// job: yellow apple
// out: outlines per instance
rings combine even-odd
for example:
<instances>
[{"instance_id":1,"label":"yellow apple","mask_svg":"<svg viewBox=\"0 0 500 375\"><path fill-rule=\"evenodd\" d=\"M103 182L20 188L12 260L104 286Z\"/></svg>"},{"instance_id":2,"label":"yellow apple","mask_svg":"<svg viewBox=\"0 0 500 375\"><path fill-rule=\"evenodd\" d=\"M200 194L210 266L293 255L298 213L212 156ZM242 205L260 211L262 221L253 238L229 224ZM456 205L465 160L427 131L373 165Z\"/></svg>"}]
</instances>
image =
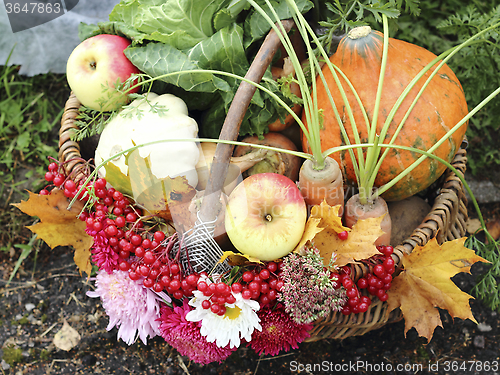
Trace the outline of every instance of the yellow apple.
<instances>
[{"instance_id":1,"label":"yellow apple","mask_svg":"<svg viewBox=\"0 0 500 375\"><path fill-rule=\"evenodd\" d=\"M141 73L128 59L123 52L130 44L129 40L121 36L105 34L101 34L87 39L78 45L72 52L68 59L66 73L69 86L80 102L91 109L109 111L117 109L122 105L127 103L127 94L135 92L139 89L130 90L126 93L118 91L115 86L118 81L123 83L133 74Z\"/></svg>"},{"instance_id":2,"label":"yellow apple","mask_svg":"<svg viewBox=\"0 0 500 375\"><path fill-rule=\"evenodd\" d=\"M290 253L296 246L300 240L304 231L307 218L307 210L305 202L295 183L289 178L277 173L260 173L249 176L236 186L229 196L226 208L225 227L227 234L231 242L237 250L244 254L252 256L264 261L276 260Z\"/></svg>"}]
</instances>

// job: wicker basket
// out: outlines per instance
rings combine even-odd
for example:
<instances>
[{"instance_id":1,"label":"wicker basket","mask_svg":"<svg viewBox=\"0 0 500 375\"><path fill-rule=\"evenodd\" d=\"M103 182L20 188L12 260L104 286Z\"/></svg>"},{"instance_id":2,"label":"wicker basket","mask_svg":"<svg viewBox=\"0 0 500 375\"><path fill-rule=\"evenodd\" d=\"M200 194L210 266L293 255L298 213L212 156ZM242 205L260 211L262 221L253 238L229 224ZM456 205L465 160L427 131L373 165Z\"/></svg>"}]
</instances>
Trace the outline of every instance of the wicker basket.
<instances>
[{"instance_id":1,"label":"wicker basket","mask_svg":"<svg viewBox=\"0 0 500 375\"><path fill-rule=\"evenodd\" d=\"M432 207L429 213L422 222L404 242L395 247L393 257L397 267L401 265L401 259L404 254L409 254L417 246L424 246L431 238L436 237L439 243L463 237L466 233L467 209L467 201L464 189L460 180L451 170L447 170L439 180L429 189L428 200ZM318 320L314 323L314 327L310 332L311 336L307 341L315 341L323 339L343 339L351 336L362 335L370 331L381 327L388 323L400 320L402 316L399 308L388 313L387 304L375 298L366 313L352 314L346 316L340 313L334 313L327 317ZM72 93L66 103L59 134L59 161L63 163L67 174L72 173L77 181L84 176L83 171L86 162L81 156L80 145L76 142L71 140L71 136L77 127L75 123L81 104ZM247 100L240 101L235 97L233 103L238 103L240 110L232 106L233 112L237 112L234 119L228 114L221 133L221 138L232 139L237 132L242 119L252 95L252 87L247 83L243 82L238 91L247 91L246 96ZM465 173L467 157L466 158L465 141L453 160L452 164L462 175ZM353 280L356 280L370 272L373 265L368 263L352 265ZM270 48L273 53L264 53L267 64L260 61L259 66L268 66L270 61L278 45L275 37ZM263 71L256 75L254 69L255 61L246 76L256 82L260 81ZM227 121L232 135L225 133ZM231 146L226 144L226 154L230 155Z\"/></svg>"}]
</instances>

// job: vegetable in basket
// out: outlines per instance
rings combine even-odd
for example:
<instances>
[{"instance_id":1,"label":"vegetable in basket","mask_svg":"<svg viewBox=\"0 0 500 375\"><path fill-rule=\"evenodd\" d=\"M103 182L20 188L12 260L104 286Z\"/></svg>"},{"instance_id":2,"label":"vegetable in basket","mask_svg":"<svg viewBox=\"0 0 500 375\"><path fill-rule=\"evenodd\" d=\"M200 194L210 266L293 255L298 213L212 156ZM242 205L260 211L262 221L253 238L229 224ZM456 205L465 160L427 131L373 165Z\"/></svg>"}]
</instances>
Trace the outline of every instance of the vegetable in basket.
<instances>
[{"instance_id":1,"label":"vegetable in basket","mask_svg":"<svg viewBox=\"0 0 500 375\"><path fill-rule=\"evenodd\" d=\"M425 66L437 57L425 48L389 37L387 51L383 51L384 36L368 26L353 28L341 41L330 62L343 73L339 79L344 89L348 103L344 103L342 95L329 68L325 66L323 71L328 93L319 77L317 83L318 106L323 112L323 126L320 131L322 150L348 143L355 143L365 139L369 143L374 143L377 134L381 143L392 143L428 150L469 112L461 84L451 69L446 65L442 66L429 83L424 85L425 81L432 73L433 69L427 71L405 97L400 97L408 86ZM366 189L371 189L371 185L380 187L389 182L421 156L416 153L402 150L386 149L380 159L373 155L374 160L368 160L369 152L364 152L367 163L364 167L360 160L353 161L349 153L345 152L331 154L340 165L347 181L357 183ZM425 189L441 176L447 167L436 160L428 159L383 194L384 199L391 201L402 200ZM433 153L448 161L452 160L459 148L467 128L465 123ZM382 67L382 57L385 52L387 57L380 101L376 103L379 77ZM336 104L349 140L346 140L330 103L329 94ZM310 149L304 137L303 148ZM352 119L348 114L348 104L352 110ZM420 88L426 88L420 95ZM368 165L370 161L377 165ZM359 168L358 177L355 168ZM418 101L413 103L418 94Z\"/></svg>"},{"instance_id":2,"label":"vegetable in basket","mask_svg":"<svg viewBox=\"0 0 500 375\"><path fill-rule=\"evenodd\" d=\"M158 95L154 93L149 93L146 98L133 101L125 110L117 114L107 123L101 135L95 155L97 165L111 157L136 145L156 140L181 139L189 139L196 138L198 133L198 126L195 120L189 116L186 104L183 100L171 94ZM195 142L178 142L161 143L140 147L137 151L143 159L148 158L150 171L158 180L168 177L185 176L189 184L195 188L198 183L198 176L196 170L196 165L200 157L200 149ZM128 179L129 169L126 160L126 155L122 154L109 162L100 172L112 186L117 186L120 179ZM119 170L113 169L114 173L109 174L106 170L111 168L110 164Z\"/></svg>"}]
</instances>

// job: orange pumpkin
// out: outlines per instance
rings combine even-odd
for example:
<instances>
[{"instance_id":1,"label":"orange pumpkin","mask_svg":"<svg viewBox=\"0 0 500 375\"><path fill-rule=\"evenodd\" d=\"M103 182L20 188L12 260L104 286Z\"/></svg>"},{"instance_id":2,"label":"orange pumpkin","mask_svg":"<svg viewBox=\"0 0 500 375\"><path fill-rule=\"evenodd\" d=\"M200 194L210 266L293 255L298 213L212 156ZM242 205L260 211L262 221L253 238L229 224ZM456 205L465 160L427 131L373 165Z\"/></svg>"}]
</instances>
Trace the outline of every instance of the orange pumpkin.
<instances>
[{"instance_id":1,"label":"orange pumpkin","mask_svg":"<svg viewBox=\"0 0 500 375\"><path fill-rule=\"evenodd\" d=\"M467 105L462 87L456 76L448 66L444 65L427 86L398 135L394 144L427 150L432 146L468 113ZM335 54L331 56L330 61L344 72L359 95L371 122L373 113L381 65L383 42L383 34L366 26L354 29L342 39ZM390 38L388 48L388 58L377 124L377 134L381 134L381 129L395 102L408 84L436 55L416 45ZM430 186L447 169L444 165L433 159L428 158L403 179L385 193L383 197L389 201L402 200ZM345 143L324 86L318 77L318 105L323 111L322 117L324 122L320 132L322 151ZM375 180L375 186L379 187L387 183L422 155L418 153L392 149L385 158ZM352 128L342 98L329 68L325 65L323 73L349 137L351 143L355 143ZM389 143L397 127L433 68L417 82L400 107L391 123L385 139L380 139L379 143ZM467 127L466 123L433 153L448 161L452 160L462 141ZM352 92L343 78L339 76L352 109L361 142L367 142L368 134L362 113ZM348 151L331 154L340 165L347 180L353 183L356 179ZM310 150L304 135L302 141L304 150Z\"/></svg>"}]
</instances>

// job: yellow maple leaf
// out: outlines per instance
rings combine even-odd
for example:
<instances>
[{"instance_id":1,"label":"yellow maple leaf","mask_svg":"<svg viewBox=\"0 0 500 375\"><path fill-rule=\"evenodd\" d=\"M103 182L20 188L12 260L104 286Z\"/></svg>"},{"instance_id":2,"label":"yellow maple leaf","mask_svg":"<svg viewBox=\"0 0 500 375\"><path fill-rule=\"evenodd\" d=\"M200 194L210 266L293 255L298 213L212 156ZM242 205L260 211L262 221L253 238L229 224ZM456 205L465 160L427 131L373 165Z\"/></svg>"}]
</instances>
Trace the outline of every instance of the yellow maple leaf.
<instances>
[{"instance_id":1,"label":"yellow maple leaf","mask_svg":"<svg viewBox=\"0 0 500 375\"><path fill-rule=\"evenodd\" d=\"M470 273L470 267L477 262L489 262L464 246L465 238L462 238L447 242L440 246L435 238L422 247L416 247L409 255L405 255L402 260L403 270L393 281L389 291L388 306L389 312L400 306L405 322L405 333L414 326L420 336L425 337L430 341L437 326L442 326L438 308L447 310L452 318L469 319L476 322L470 309L469 300L473 297L459 289L450 278L461 272Z\"/></svg>"},{"instance_id":2,"label":"yellow maple leaf","mask_svg":"<svg viewBox=\"0 0 500 375\"><path fill-rule=\"evenodd\" d=\"M320 221L321 223L321 218L313 217L309 217L306 223L302 238L301 239L293 251L299 253L300 253L308 241L311 241L317 234L317 233L321 232L324 228L319 227Z\"/></svg>"},{"instance_id":3,"label":"yellow maple leaf","mask_svg":"<svg viewBox=\"0 0 500 375\"><path fill-rule=\"evenodd\" d=\"M29 191L29 199L13 205L25 213L31 216L36 216L40 219L40 223L26 227L38 235L52 249L58 246L71 246L75 249L74 258L75 263L79 269L80 274L85 271L89 276L93 267L90 262L90 249L93 243L93 238L85 232L86 227L86 223L77 218L83 207L83 203L76 200L70 210L68 210L69 201L61 190L55 189L48 195L38 195Z\"/></svg>"},{"instance_id":4,"label":"yellow maple leaf","mask_svg":"<svg viewBox=\"0 0 500 375\"><path fill-rule=\"evenodd\" d=\"M341 207L340 205L332 206L328 205L324 200L320 205L316 205L311 208L311 218L321 218L321 226L325 228L326 227L338 233L345 231L349 232L351 229L347 227L343 226L341 218L339 215L339 212Z\"/></svg>"},{"instance_id":5,"label":"yellow maple leaf","mask_svg":"<svg viewBox=\"0 0 500 375\"><path fill-rule=\"evenodd\" d=\"M375 240L384 233L380 226L383 216L376 218L371 218L358 221L351 229L346 240L339 239L338 234L338 225L333 228L327 227L323 230L315 235L314 240L314 245L319 249L321 257L323 257L325 266L329 265L333 252L337 257L335 263L338 267L351 263L369 258L380 253L374 244Z\"/></svg>"}]
</instances>

